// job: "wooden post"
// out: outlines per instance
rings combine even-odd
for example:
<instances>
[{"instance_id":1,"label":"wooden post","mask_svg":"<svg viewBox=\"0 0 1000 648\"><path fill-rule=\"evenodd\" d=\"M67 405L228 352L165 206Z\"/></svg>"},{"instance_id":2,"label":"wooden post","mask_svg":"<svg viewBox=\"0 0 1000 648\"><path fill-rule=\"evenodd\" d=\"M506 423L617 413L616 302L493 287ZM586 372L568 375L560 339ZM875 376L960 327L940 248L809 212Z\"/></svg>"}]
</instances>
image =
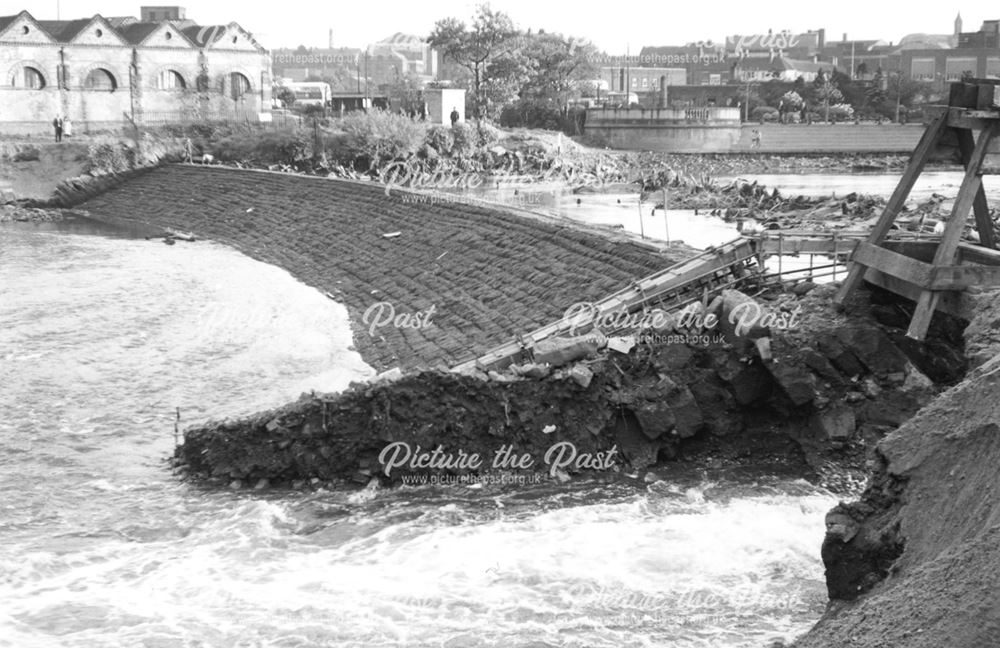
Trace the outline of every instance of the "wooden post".
<instances>
[{"instance_id":1,"label":"wooden post","mask_svg":"<svg viewBox=\"0 0 1000 648\"><path fill-rule=\"evenodd\" d=\"M953 264L958 245L965 228L967 216L982 188L981 168L991 141L996 134L998 125L994 122L985 127L978 139L967 163L965 175L957 198L932 262L935 267ZM940 291L924 290L919 297L916 308L907 333L908 337L919 340L924 339L940 296Z\"/></svg>"},{"instance_id":2,"label":"wooden post","mask_svg":"<svg viewBox=\"0 0 1000 648\"><path fill-rule=\"evenodd\" d=\"M833 232L832 236L833 240L833 260L832 277L832 281L836 281L837 267L838 262L839 264L839 254L838 245L837 232Z\"/></svg>"},{"instance_id":3,"label":"wooden post","mask_svg":"<svg viewBox=\"0 0 1000 648\"><path fill-rule=\"evenodd\" d=\"M642 216L642 198L640 193L637 203L638 207L638 212L640 228L640 234L642 239L644 239L644 226Z\"/></svg>"},{"instance_id":4,"label":"wooden post","mask_svg":"<svg viewBox=\"0 0 1000 648\"><path fill-rule=\"evenodd\" d=\"M779 232L778 239L778 277L780 282L782 279L782 272L783 250L783 233Z\"/></svg>"},{"instance_id":5,"label":"wooden post","mask_svg":"<svg viewBox=\"0 0 1000 648\"><path fill-rule=\"evenodd\" d=\"M667 213L667 190L663 186L662 191L664 217L666 237L668 247L670 246L670 242L669 225Z\"/></svg>"},{"instance_id":6,"label":"wooden post","mask_svg":"<svg viewBox=\"0 0 1000 648\"><path fill-rule=\"evenodd\" d=\"M924 133L909 161L902 177L870 235L868 242L877 246L885 237L891 228L896 216L902 207L946 126L948 113L945 111L933 120ZM843 305L848 297L860 284L867 268L861 264L852 262L846 279L834 299L834 304Z\"/></svg>"},{"instance_id":7,"label":"wooden post","mask_svg":"<svg viewBox=\"0 0 1000 648\"><path fill-rule=\"evenodd\" d=\"M975 196L973 207L977 230L980 236L980 244L991 249L997 249L992 221L990 217L988 204L984 189L980 186ZM974 149L974 139L971 129L954 129L957 135L963 164L968 169Z\"/></svg>"}]
</instances>

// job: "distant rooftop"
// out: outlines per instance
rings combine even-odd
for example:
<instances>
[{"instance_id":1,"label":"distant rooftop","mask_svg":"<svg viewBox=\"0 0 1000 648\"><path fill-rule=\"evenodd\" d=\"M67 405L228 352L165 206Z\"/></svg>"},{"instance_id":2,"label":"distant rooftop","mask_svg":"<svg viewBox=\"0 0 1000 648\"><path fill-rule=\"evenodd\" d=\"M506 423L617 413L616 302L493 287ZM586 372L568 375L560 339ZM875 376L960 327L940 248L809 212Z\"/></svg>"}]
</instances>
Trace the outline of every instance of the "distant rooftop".
<instances>
[{"instance_id":1,"label":"distant rooftop","mask_svg":"<svg viewBox=\"0 0 1000 648\"><path fill-rule=\"evenodd\" d=\"M185 18L183 7L164 6L162 7L142 7L144 17L152 16L158 19L141 21L133 17L119 16L108 18L98 15L88 18L81 18L70 20L37 20L27 10L12 16L0 16L0 34L17 20L23 17L32 22L56 42L61 43L69 43L89 25L97 21L106 25L130 44L139 44L163 24L168 23L181 31L190 43L197 47L203 47L218 41L232 27L245 33L249 41L260 47L249 33L233 22L227 25L200 26Z\"/></svg>"}]
</instances>

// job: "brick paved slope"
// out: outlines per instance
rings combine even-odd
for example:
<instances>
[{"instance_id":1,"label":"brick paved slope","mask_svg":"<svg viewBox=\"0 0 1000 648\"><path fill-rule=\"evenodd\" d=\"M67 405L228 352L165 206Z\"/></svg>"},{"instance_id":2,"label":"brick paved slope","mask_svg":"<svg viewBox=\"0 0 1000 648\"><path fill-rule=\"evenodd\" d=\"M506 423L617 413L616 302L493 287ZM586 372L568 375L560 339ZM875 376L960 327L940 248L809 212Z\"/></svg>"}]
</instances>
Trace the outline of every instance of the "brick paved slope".
<instances>
[{"instance_id":1,"label":"brick paved slope","mask_svg":"<svg viewBox=\"0 0 1000 648\"><path fill-rule=\"evenodd\" d=\"M560 316L571 303L596 299L625 286L631 281L677 261L622 241L500 210L460 204L419 204L403 202L398 193L386 197L383 186L283 174L186 165L169 165L148 172L80 205L98 219L136 221L193 232L198 236L229 244L254 258L283 267L305 283L334 294L350 311L356 346L367 362L377 368L451 365ZM419 330L382 327L371 337L361 318L368 306L381 301L391 302L398 313L410 313L436 306L432 327ZM400 236L386 240L382 234L399 231Z\"/></svg>"}]
</instances>

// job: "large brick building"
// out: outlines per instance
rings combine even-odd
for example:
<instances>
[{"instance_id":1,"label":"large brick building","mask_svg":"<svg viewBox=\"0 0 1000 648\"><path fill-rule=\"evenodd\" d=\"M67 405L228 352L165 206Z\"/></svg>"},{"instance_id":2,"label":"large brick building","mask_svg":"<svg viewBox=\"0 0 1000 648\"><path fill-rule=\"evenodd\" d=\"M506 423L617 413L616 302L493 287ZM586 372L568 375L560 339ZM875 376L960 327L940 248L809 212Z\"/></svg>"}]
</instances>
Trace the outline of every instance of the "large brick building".
<instances>
[{"instance_id":1,"label":"large brick building","mask_svg":"<svg viewBox=\"0 0 1000 648\"><path fill-rule=\"evenodd\" d=\"M96 16L81 19L56 21L36 20L28 11L0 18L0 132L36 132L49 129L54 116L71 117L76 131L121 127L131 119L135 122L256 118L271 107L271 61L269 53L239 24L200 26L186 19L181 7L143 7L141 18Z\"/></svg>"}]
</instances>

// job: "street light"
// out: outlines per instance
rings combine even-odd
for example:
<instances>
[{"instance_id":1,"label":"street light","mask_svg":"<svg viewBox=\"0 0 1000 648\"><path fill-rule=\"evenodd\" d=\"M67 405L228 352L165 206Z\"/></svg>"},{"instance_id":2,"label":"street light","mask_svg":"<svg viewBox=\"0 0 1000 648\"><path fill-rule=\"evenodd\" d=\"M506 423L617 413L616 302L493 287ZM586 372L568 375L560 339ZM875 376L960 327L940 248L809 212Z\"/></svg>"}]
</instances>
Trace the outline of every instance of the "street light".
<instances>
[{"instance_id":1,"label":"street light","mask_svg":"<svg viewBox=\"0 0 1000 648\"><path fill-rule=\"evenodd\" d=\"M744 105L744 121L749 123L749 111L750 91L751 85L755 85L755 82L750 78L748 78L746 84L746 99Z\"/></svg>"}]
</instances>

